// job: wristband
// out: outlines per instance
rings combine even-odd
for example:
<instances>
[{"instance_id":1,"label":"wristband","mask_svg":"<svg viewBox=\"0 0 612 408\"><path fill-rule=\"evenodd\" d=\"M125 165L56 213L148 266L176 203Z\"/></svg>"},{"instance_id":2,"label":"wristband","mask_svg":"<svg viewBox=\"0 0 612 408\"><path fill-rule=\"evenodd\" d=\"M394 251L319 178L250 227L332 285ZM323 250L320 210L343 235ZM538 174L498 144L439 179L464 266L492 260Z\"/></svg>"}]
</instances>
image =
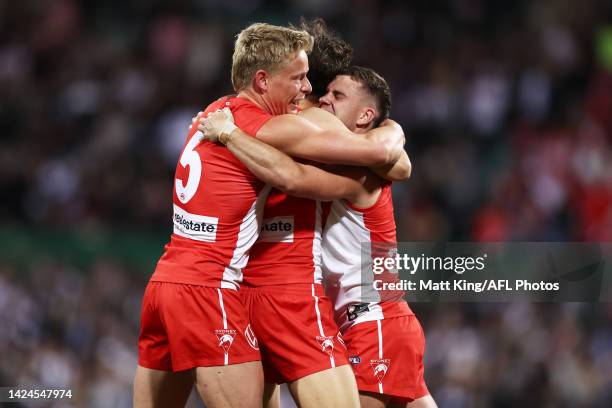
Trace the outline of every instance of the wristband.
<instances>
[{"instance_id":1,"label":"wristband","mask_svg":"<svg viewBox=\"0 0 612 408\"><path fill-rule=\"evenodd\" d=\"M233 122L233 116L230 109L226 106L222 111L224 112L226 116L227 116L232 120L228 120L221 129L221 131L219 135L219 140L222 144L226 145L232 132L237 129L237 127ZM223 135L226 135L225 141L222 140Z\"/></svg>"},{"instance_id":2,"label":"wristband","mask_svg":"<svg viewBox=\"0 0 612 408\"><path fill-rule=\"evenodd\" d=\"M228 124L232 126L225 125L223 129L218 138L219 142L226 146L229 141L230 137L234 130L238 128L231 122Z\"/></svg>"}]
</instances>

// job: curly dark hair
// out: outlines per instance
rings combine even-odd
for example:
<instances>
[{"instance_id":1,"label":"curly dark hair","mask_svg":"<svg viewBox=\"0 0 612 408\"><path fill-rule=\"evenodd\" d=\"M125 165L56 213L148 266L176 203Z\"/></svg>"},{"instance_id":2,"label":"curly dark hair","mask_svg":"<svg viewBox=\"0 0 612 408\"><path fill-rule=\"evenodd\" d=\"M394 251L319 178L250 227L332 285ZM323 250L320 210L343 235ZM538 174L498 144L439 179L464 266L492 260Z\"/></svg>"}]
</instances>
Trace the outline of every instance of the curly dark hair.
<instances>
[{"instance_id":1,"label":"curly dark hair","mask_svg":"<svg viewBox=\"0 0 612 408\"><path fill-rule=\"evenodd\" d=\"M353 53L352 47L328 28L324 20L320 18L316 18L313 20L306 20L303 16L300 21L300 26L291 28L302 30L307 32L314 37L314 43L312 51L309 55L309 67L308 78L312 86L312 93L307 97L316 101L327 92L327 86L338 74L347 70L351 65Z\"/></svg>"}]
</instances>

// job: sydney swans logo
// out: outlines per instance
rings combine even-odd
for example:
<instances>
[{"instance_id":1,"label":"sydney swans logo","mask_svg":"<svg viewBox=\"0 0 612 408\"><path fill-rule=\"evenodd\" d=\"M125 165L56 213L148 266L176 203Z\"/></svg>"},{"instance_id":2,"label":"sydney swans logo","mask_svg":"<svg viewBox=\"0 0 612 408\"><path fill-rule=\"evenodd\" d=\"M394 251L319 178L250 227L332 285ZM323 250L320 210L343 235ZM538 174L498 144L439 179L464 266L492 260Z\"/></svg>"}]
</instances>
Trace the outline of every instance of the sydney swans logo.
<instances>
[{"instance_id":1,"label":"sydney swans logo","mask_svg":"<svg viewBox=\"0 0 612 408\"><path fill-rule=\"evenodd\" d=\"M228 354L229 349L233 342L236 334L236 330L220 329L216 330L213 330L218 339L218 346L224 350L225 354Z\"/></svg>"},{"instance_id":2,"label":"sydney swans logo","mask_svg":"<svg viewBox=\"0 0 612 408\"><path fill-rule=\"evenodd\" d=\"M390 359L374 359L369 361L372 367L374 376L377 378L379 383L382 383L383 379L387 373L389 369L390 363Z\"/></svg>"},{"instance_id":3,"label":"sydney swans logo","mask_svg":"<svg viewBox=\"0 0 612 408\"><path fill-rule=\"evenodd\" d=\"M331 357L333 354L334 347L333 336L317 336L316 338L320 346L322 351L325 352Z\"/></svg>"}]
</instances>

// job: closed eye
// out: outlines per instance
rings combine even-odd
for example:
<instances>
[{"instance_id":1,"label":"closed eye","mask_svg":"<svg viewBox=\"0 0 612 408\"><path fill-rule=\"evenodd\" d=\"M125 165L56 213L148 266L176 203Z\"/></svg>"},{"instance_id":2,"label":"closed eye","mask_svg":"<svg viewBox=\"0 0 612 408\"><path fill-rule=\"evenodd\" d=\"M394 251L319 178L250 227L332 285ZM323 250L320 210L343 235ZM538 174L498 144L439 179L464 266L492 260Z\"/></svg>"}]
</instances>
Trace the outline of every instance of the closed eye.
<instances>
[{"instance_id":1,"label":"closed eye","mask_svg":"<svg viewBox=\"0 0 612 408\"><path fill-rule=\"evenodd\" d=\"M299 80L301 81L305 79L307 74L305 73L297 75L296 75L290 78L294 80Z\"/></svg>"}]
</instances>

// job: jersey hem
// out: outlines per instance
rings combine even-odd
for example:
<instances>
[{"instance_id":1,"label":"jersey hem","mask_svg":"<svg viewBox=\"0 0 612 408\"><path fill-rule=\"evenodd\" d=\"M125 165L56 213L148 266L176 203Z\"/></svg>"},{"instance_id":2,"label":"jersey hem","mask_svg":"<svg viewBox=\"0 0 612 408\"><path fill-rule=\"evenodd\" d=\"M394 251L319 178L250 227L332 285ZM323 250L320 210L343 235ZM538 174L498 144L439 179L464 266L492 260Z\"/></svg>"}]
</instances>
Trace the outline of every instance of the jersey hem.
<instances>
[{"instance_id":1,"label":"jersey hem","mask_svg":"<svg viewBox=\"0 0 612 408\"><path fill-rule=\"evenodd\" d=\"M155 282L175 284L189 285L207 287L213 288L233 290L238 291L240 287L239 284L222 281L215 282L215 284L208 282L203 282L198 280L186 279L167 278L161 277L152 277L148 282ZM226 284L225 286L222 286L222 282ZM233 286L228 288L227 285Z\"/></svg>"}]
</instances>

